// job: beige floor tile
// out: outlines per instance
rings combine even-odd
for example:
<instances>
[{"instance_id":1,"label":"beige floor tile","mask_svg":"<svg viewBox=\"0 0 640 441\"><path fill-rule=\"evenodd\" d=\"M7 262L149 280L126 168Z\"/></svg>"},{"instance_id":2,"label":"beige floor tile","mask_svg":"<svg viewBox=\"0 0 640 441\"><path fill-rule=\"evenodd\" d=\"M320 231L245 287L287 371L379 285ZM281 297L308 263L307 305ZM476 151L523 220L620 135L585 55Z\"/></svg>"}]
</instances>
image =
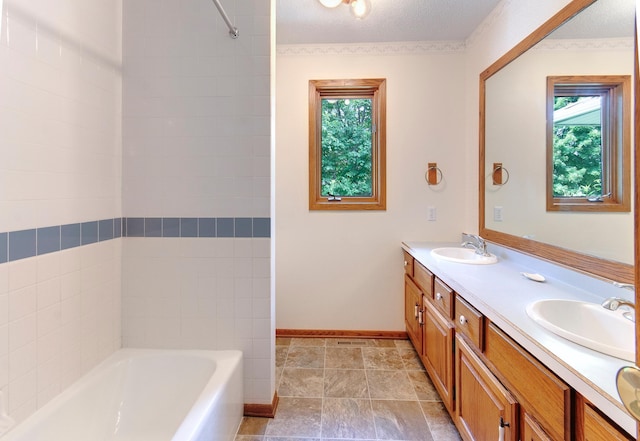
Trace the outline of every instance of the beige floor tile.
<instances>
[{"instance_id":1,"label":"beige floor tile","mask_svg":"<svg viewBox=\"0 0 640 441\"><path fill-rule=\"evenodd\" d=\"M407 371L408 376L415 390L418 400L423 401L441 401L441 399L433 384L425 371Z\"/></svg>"},{"instance_id":2,"label":"beige floor tile","mask_svg":"<svg viewBox=\"0 0 640 441\"><path fill-rule=\"evenodd\" d=\"M247 417L243 417L243 418L237 433L239 435L264 435L267 426L270 420L269 418Z\"/></svg>"},{"instance_id":3,"label":"beige floor tile","mask_svg":"<svg viewBox=\"0 0 640 441\"><path fill-rule=\"evenodd\" d=\"M234 441L263 441L265 436L261 435L236 435Z\"/></svg>"},{"instance_id":4,"label":"beige floor tile","mask_svg":"<svg viewBox=\"0 0 640 441\"><path fill-rule=\"evenodd\" d=\"M372 340L371 341L371 346L380 347L385 347L392 348L396 347L395 340L391 339L374 339Z\"/></svg>"},{"instance_id":5,"label":"beige floor tile","mask_svg":"<svg viewBox=\"0 0 640 441\"><path fill-rule=\"evenodd\" d=\"M370 348L362 348L363 353L365 368L368 369L402 370L404 369L404 363L397 348L376 348L378 347Z\"/></svg>"},{"instance_id":6,"label":"beige floor tile","mask_svg":"<svg viewBox=\"0 0 640 441\"><path fill-rule=\"evenodd\" d=\"M325 398L323 403L322 420L322 438L347 438L352 439L375 438L375 433L373 416L369 399L333 398Z\"/></svg>"},{"instance_id":7,"label":"beige floor tile","mask_svg":"<svg viewBox=\"0 0 640 441\"><path fill-rule=\"evenodd\" d=\"M362 348L358 347L327 347L325 357L325 368L332 368L359 369L364 369L364 364L362 352Z\"/></svg>"},{"instance_id":8,"label":"beige floor tile","mask_svg":"<svg viewBox=\"0 0 640 441\"><path fill-rule=\"evenodd\" d=\"M287 346L276 346L275 354L276 356L276 367L283 367L285 363L289 349L289 347Z\"/></svg>"},{"instance_id":9,"label":"beige floor tile","mask_svg":"<svg viewBox=\"0 0 640 441\"><path fill-rule=\"evenodd\" d=\"M410 340L394 340L395 346L395 347L400 348L409 348L413 349L413 346Z\"/></svg>"},{"instance_id":10,"label":"beige floor tile","mask_svg":"<svg viewBox=\"0 0 640 441\"><path fill-rule=\"evenodd\" d=\"M325 348L323 347L307 346L291 346L287 355L287 359L285 363L285 367L312 368L324 368Z\"/></svg>"},{"instance_id":11,"label":"beige floor tile","mask_svg":"<svg viewBox=\"0 0 640 441\"><path fill-rule=\"evenodd\" d=\"M400 354L401 359L403 360L404 366L406 370L424 370L424 367L416 351L412 349L403 348L399 348L398 350Z\"/></svg>"},{"instance_id":12,"label":"beige floor tile","mask_svg":"<svg viewBox=\"0 0 640 441\"><path fill-rule=\"evenodd\" d=\"M372 440L433 441L461 441L460 437L415 351L408 340L373 339L303 338L276 338L276 384L280 402L274 419L244 418L234 441L367 441Z\"/></svg>"},{"instance_id":13,"label":"beige floor tile","mask_svg":"<svg viewBox=\"0 0 640 441\"><path fill-rule=\"evenodd\" d=\"M353 398L369 398L369 393L364 369L363 370L329 369L325 369L324 388L324 397Z\"/></svg>"},{"instance_id":14,"label":"beige floor tile","mask_svg":"<svg viewBox=\"0 0 640 441\"><path fill-rule=\"evenodd\" d=\"M322 346L322 347L326 346L326 338L292 338L289 346Z\"/></svg>"},{"instance_id":15,"label":"beige floor tile","mask_svg":"<svg viewBox=\"0 0 640 441\"><path fill-rule=\"evenodd\" d=\"M441 441L460 441L461 438L455 426L442 402L421 402L420 404L428 424L434 440Z\"/></svg>"},{"instance_id":16,"label":"beige floor tile","mask_svg":"<svg viewBox=\"0 0 640 441\"><path fill-rule=\"evenodd\" d=\"M278 389L278 395L281 397L297 397L320 398L323 396L324 381L324 369L294 368L284 368Z\"/></svg>"},{"instance_id":17,"label":"beige floor tile","mask_svg":"<svg viewBox=\"0 0 640 441\"><path fill-rule=\"evenodd\" d=\"M321 441L321 438L303 437L277 437L265 436L263 441Z\"/></svg>"},{"instance_id":18,"label":"beige floor tile","mask_svg":"<svg viewBox=\"0 0 640 441\"><path fill-rule=\"evenodd\" d=\"M405 371L367 370L366 373L370 396L373 399L406 400L413 400L417 401L417 396L413 386L406 372Z\"/></svg>"},{"instance_id":19,"label":"beige floor tile","mask_svg":"<svg viewBox=\"0 0 640 441\"><path fill-rule=\"evenodd\" d=\"M321 428L322 398L294 398L284 397L280 398L278 408L275 416L268 424L265 435L269 437L278 436L308 438L319 438Z\"/></svg>"},{"instance_id":20,"label":"beige floor tile","mask_svg":"<svg viewBox=\"0 0 640 441\"><path fill-rule=\"evenodd\" d=\"M374 417L377 436L377 439L390 440L407 440L430 441L434 440L428 426L418 402L414 401L408 401L372 400L372 406Z\"/></svg>"}]
</instances>

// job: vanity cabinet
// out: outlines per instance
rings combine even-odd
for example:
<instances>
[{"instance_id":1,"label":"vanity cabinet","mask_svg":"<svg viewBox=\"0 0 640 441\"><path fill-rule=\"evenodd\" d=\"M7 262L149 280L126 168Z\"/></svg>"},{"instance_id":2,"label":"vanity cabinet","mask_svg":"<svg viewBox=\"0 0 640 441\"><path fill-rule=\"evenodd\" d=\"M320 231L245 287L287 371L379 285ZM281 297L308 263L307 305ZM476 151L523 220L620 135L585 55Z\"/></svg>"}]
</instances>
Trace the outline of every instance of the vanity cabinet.
<instances>
[{"instance_id":1,"label":"vanity cabinet","mask_svg":"<svg viewBox=\"0 0 640 441\"><path fill-rule=\"evenodd\" d=\"M496 374L501 380L512 392L520 402L523 410L536 420L551 439L564 440L571 440L571 428L570 424L571 408L571 388L521 347L493 323L488 322L486 326L484 355Z\"/></svg>"},{"instance_id":2,"label":"vanity cabinet","mask_svg":"<svg viewBox=\"0 0 640 441\"><path fill-rule=\"evenodd\" d=\"M454 413L454 341L455 327L450 318L443 315L436 307L431 300L424 296L424 318L423 351L421 355L421 360L444 404L450 413Z\"/></svg>"},{"instance_id":3,"label":"vanity cabinet","mask_svg":"<svg viewBox=\"0 0 640 441\"><path fill-rule=\"evenodd\" d=\"M518 437L517 423L518 409L518 404L516 400L511 394L497 379L471 348L464 337L456 335L456 409L454 420L463 439L467 441L477 441L494 440L517 441Z\"/></svg>"},{"instance_id":4,"label":"vanity cabinet","mask_svg":"<svg viewBox=\"0 0 640 441\"><path fill-rule=\"evenodd\" d=\"M422 316L423 312L422 307L422 293L419 288L407 274L405 274L405 306L405 324L407 333L412 343L418 352L422 353Z\"/></svg>"},{"instance_id":5,"label":"vanity cabinet","mask_svg":"<svg viewBox=\"0 0 640 441\"><path fill-rule=\"evenodd\" d=\"M432 298L433 294L433 274L426 268L418 262L407 252L403 251L404 255L405 283L404 295L405 323L407 333L412 343L421 356L423 352L423 336L424 314L423 297Z\"/></svg>"},{"instance_id":6,"label":"vanity cabinet","mask_svg":"<svg viewBox=\"0 0 640 441\"><path fill-rule=\"evenodd\" d=\"M455 292L442 280L419 262L412 259L409 264L405 263L405 310L407 332L426 370L464 440L469 441L501 440L510 441L620 441L634 439L607 418L487 317L462 295Z\"/></svg>"}]
</instances>

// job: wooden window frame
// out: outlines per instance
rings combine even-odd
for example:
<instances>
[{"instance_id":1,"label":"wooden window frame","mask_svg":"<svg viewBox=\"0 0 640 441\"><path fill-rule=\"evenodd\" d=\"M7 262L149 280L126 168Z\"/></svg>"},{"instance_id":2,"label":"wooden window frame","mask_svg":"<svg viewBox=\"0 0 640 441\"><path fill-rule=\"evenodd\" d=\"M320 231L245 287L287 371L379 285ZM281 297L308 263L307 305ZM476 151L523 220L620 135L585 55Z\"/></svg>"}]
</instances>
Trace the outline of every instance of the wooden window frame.
<instances>
[{"instance_id":1,"label":"wooden window frame","mask_svg":"<svg viewBox=\"0 0 640 441\"><path fill-rule=\"evenodd\" d=\"M309 210L386 210L386 79L350 79L346 80L309 80ZM327 97L342 98L371 98L373 126L372 135L372 195L368 197L353 197L337 195L341 198L329 198L321 196L321 166L322 140L321 113L322 99Z\"/></svg>"},{"instance_id":2,"label":"wooden window frame","mask_svg":"<svg viewBox=\"0 0 640 441\"><path fill-rule=\"evenodd\" d=\"M606 212L630 212L631 184L630 176L631 110L630 100L631 88L631 76L547 76L547 189L546 193L547 211ZM603 193L610 194L603 197L601 202L591 202L585 197L555 197L553 193L553 127L554 98L557 94L556 87L561 87L563 94L586 95L590 94L603 96L602 113L602 150L603 172Z\"/></svg>"}]
</instances>

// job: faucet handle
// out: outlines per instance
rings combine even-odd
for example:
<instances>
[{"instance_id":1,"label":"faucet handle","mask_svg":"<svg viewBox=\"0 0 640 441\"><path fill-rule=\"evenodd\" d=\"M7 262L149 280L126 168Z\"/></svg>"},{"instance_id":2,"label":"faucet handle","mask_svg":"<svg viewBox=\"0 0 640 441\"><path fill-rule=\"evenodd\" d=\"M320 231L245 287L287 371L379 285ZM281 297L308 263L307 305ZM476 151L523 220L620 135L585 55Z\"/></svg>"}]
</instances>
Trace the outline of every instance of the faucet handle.
<instances>
[{"instance_id":1,"label":"faucet handle","mask_svg":"<svg viewBox=\"0 0 640 441\"><path fill-rule=\"evenodd\" d=\"M635 291L635 287L633 284L616 282L615 281L611 283L618 288L629 289L627 290Z\"/></svg>"}]
</instances>

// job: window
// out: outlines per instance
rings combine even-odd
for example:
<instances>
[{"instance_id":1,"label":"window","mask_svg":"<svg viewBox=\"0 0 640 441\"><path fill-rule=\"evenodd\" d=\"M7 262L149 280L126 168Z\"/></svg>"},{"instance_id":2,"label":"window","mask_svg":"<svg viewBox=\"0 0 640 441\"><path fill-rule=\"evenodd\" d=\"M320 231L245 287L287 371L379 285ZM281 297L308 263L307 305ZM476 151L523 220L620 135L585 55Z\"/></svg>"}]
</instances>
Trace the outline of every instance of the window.
<instances>
[{"instance_id":1,"label":"window","mask_svg":"<svg viewBox=\"0 0 640 441\"><path fill-rule=\"evenodd\" d=\"M354 79L352 80L310 80L309 85L309 210L386 210L385 176L386 162L385 153L386 113L386 79Z\"/></svg>"},{"instance_id":2,"label":"window","mask_svg":"<svg viewBox=\"0 0 640 441\"><path fill-rule=\"evenodd\" d=\"M630 211L630 76L575 76L571 77L547 77L547 211Z\"/></svg>"}]
</instances>

